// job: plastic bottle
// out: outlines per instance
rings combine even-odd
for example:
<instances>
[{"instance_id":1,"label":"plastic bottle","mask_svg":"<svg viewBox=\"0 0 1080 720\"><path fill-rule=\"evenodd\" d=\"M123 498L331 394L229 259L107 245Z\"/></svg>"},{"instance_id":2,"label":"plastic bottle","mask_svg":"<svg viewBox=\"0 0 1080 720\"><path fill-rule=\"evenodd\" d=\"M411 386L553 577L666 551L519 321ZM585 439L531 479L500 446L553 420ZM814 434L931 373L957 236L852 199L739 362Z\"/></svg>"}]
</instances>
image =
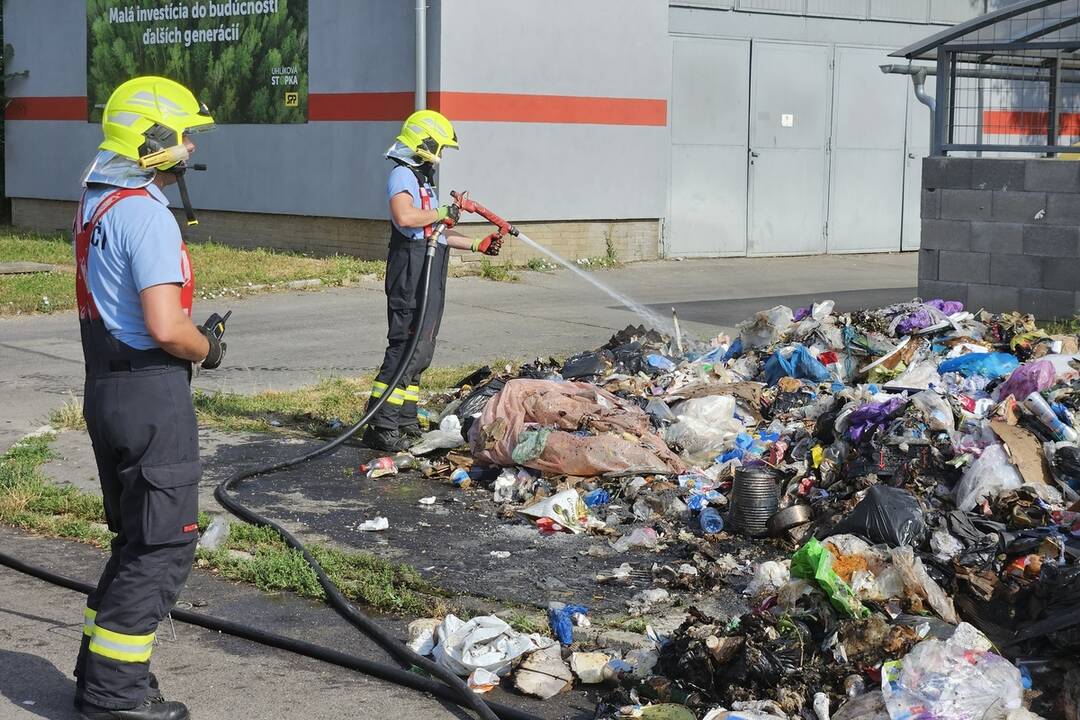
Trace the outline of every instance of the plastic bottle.
<instances>
[{"instance_id":1,"label":"plastic bottle","mask_svg":"<svg viewBox=\"0 0 1080 720\"><path fill-rule=\"evenodd\" d=\"M718 533L723 530L724 525L722 517L716 509L711 507L705 507L701 512L699 518L699 522L701 529L704 534L713 534Z\"/></svg>"},{"instance_id":2,"label":"plastic bottle","mask_svg":"<svg viewBox=\"0 0 1080 720\"><path fill-rule=\"evenodd\" d=\"M214 517L209 525L198 541L198 547L207 550L212 550L216 549L222 545L228 537L229 533L229 525L228 520L223 516L219 515Z\"/></svg>"},{"instance_id":3,"label":"plastic bottle","mask_svg":"<svg viewBox=\"0 0 1080 720\"><path fill-rule=\"evenodd\" d=\"M403 452L394 455L392 459L398 470L408 470L416 468L418 465L418 459L414 456L408 453Z\"/></svg>"},{"instance_id":4,"label":"plastic bottle","mask_svg":"<svg viewBox=\"0 0 1080 720\"><path fill-rule=\"evenodd\" d=\"M1077 443L1078 436L1077 431L1063 423L1055 414L1048 404L1038 392L1033 392L1024 400L1024 406L1026 410L1036 417L1039 421L1048 431L1055 440Z\"/></svg>"},{"instance_id":5,"label":"plastic bottle","mask_svg":"<svg viewBox=\"0 0 1080 720\"><path fill-rule=\"evenodd\" d=\"M364 474L369 478L376 478L388 475L397 474L398 468L393 458L388 456L384 456L359 466L359 471Z\"/></svg>"}]
</instances>

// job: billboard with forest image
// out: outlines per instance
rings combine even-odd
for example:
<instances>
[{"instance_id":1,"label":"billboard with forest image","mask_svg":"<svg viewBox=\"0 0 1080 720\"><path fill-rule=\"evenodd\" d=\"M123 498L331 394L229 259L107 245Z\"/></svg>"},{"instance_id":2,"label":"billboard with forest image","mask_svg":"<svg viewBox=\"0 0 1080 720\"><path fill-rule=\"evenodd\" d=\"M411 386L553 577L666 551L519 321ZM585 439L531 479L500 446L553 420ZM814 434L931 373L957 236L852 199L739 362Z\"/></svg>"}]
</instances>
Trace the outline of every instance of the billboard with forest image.
<instances>
[{"instance_id":1,"label":"billboard with forest image","mask_svg":"<svg viewBox=\"0 0 1080 720\"><path fill-rule=\"evenodd\" d=\"M307 122L308 101L308 0L87 0L87 89L90 121L100 121L102 108L114 88L126 80L139 75L161 75L186 85L207 105L217 124L282 124Z\"/></svg>"}]
</instances>

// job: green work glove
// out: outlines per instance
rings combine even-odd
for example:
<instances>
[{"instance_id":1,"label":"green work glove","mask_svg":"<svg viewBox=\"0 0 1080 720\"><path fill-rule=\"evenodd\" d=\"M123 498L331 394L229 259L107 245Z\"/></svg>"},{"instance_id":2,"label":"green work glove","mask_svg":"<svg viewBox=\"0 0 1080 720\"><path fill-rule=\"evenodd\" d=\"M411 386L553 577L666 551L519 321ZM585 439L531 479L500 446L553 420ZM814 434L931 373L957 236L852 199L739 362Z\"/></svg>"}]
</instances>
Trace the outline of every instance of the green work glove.
<instances>
[{"instance_id":1,"label":"green work glove","mask_svg":"<svg viewBox=\"0 0 1080 720\"><path fill-rule=\"evenodd\" d=\"M460 215L460 208L455 204L443 205L437 209L436 223L445 223L447 228L451 228L458 222Z\"/></svg>"}]
</instances>

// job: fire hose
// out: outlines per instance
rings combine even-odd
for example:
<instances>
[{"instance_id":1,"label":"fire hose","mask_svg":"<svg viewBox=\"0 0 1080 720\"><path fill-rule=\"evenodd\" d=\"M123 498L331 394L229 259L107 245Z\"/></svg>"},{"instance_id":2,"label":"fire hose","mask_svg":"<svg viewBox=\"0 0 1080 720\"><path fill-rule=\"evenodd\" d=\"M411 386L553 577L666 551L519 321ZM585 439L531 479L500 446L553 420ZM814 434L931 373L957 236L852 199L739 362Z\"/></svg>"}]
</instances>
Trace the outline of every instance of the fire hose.
<instances>
[{"instance_id":1,"label":"fire hose","mask_svg":"<svg viewBox=\"0 0 1080 720\"><path fill-rule=\"evenodd\" d=\"M290 547L299 552L314 572L326 595L326 603L344 619L373 640L403 665L404 669L386 666L308 643L284 637L222 619L174 609L171 614L176 619L353 669L375 677L429 693L469 709L484 720L539 720L536 716L506 706L486 702L449 669L414 652L350 603L305 545L282 525L243 505L233 494L234 488L244 480L284 470L333 452L365 426L391 396L388 391L377 399L360 420L332 440L299 456L237 471L219 484L213 493L218 502L236 516L250 523L274 529ZM388 385L391 389L400 383L416 350L427 311L432 265L438 238L447 225L439 222L427 238L422 272L418 311L406 350ZM90 586L29 565L0 552L0 564L58 585L82 592L90 592ZM480 215L497 227L497 233L517 235L518 229L464 194L451 193L460 209ZM440 681L429 680L410 672L410 667L422 670Z\"/></svg>"}]
</instances>

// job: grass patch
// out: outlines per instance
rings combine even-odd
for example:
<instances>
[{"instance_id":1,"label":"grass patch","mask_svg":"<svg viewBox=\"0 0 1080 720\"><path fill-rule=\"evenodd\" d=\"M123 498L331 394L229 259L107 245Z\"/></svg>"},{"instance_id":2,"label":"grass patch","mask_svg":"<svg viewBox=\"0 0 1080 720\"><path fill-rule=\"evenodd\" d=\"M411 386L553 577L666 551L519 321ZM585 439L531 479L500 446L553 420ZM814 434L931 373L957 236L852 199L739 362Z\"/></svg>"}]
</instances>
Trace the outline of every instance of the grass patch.
<instances>
[{"instance_id":1,"label":"grass patch","mask_svg":"<svg viewBox=\"0 0 1080 720\"><path fill-rule=\"evenodd\" d=\"M323 599L325 595L314 573L298 552L288 547L274 530L241 523L232 523L229 528L228 538L220 547L210 551L201 549L197 553L196 564L226 579L248 583L267 591L291 591L306 597ZM347 597L382 612L425 616L433 611L439 592L424 581L410 566L395 564L368 554L347 552L312 544L310 550L334 582Z\"/></svg>"},{"instance_id":2,"label":"grass patch","mask_svg":"<svg viewBox=\"0 0 1080 720\"><path fill-rule=\"evenodd\" d=\"M40 466L56 456L49 448L53 435L42 435L21 440L0 457L0 523L52 536L70 538L107 548L112 536L104 527L105 519L101 499L71 487L56 486L48 482L40 470Z\"/></svg>"},{"instance_id":3,"label":"grass patch","mask_svg":"<svg viewBox=\"0 0 1080 720\"><path fill-rule=\"evenodd\" d=\"M200 424L211 425L233 431L266 432L285 427L316 435L324 435L342 430L338 423L348 426L360 419L366 407L374 377L373 373L355 378L336 377L323 380L314 385L287 391L266 391L250 395L218 392L208 393L195 390L194 403ZM431 396L448 390L462 378L483 365L477 363L458 366L436 367L425 372L422 381L422 406L430 410L442 409L431 403ZM507 365L507 361L502 360L491 363L495 369Z\"/></svg>"},{"instance_id":4,"label":"grass patch","mask_svg":"<svg viewBox=\"0 0 1080 720\"><path fill-rule=\"evenodd\" d=\"M113 536L106 528L103 506L100 497L74 488L53 485L42 474L40 466L56 455L49 447L53 435L25 438L0 456L0 523L52 537L72 539L106 549ZM237 522L232 524L226 542L213 551L197 551L197 565L229 580L250 583L264 590L294 592L305 597L322 598L323 592L313 572L299 553L290 549L273 530ZM412 567L395 564L365 553L347 552L312 544L311 550L333 581L347 597L382 612L419 615L428 615L438 606L442 593L423 581ZM206 513L199 513L200 528L204 530L210 519Z\"/></svg>"},{"instance_id":5,"label":"grass patch","mask_svg":"<svg viewBox=\"0 0 1080 720\"><path fill-rule=\"evenodd\" d=\"M482 258L480 265L479 274L482 278L498 282L515 282L520 279L510 266L501 264L495 264L486 258Z\"/></svg>"},{"instance_id":6,"label":"grass patch","mask_svg":"<svg viewBox=\"0 0 1080 720\"><path fill-rule=\"evenodd\" d=\"M263 249L245 250L211 242L189 244L196 275L196 289L200 298L234 297L277 289L294 280L319 279L323 286L347 285L365 275L385 276L385 261L362 260L349 256L311 257L300 254ZM17 233L8 228L0 228L0 261L26 261L48 263L58 266L54 272L0 276L0 316L30 313L49 313L74 309L74 266L71 243L67 237L60 235L47 236Z\"/></svg>"},{"instance_id":7,"label":"grass patch","mask_svg":"<svg viewBox=\"0 0 1080 720\"><path fill-rule=\"evenodd\" d=\"M85 419L83 416L83 405L80 399L71 395L64 405L55 409L50 413L49 420L49 424L54 428L62 430L85 430L86 426Z\"/></svg>"},{"instance_id":8,"label":"grass patch","mask_svg":"<svg viewBox=\"0 0 1080 720\"><path fill-rule=\"evenodd\" d=\"M1059 334L1068 335L1080 335L1080 315L1065 319L1055 319L1038 323L1038 326L1051 335Z\"/></svg>"},{"instance_id":9,"label":"grass patch","mask_svg":"<svg viewBox=\"0 0 1080 720\"><path fill-rule=\"evenodd\" d=\"M646 633L648 624L647 620L641 616L628 619L621 624L621 628L627 631L642 634Z\"/></svg>"},{"instance_id":10,"label":"grass patch","mask_svg":"<svg viewBox=\"0 0 1080 720\"><path fill-rule=\"evenodd\" d=\"M531 634L535 633L543 635L549 635L549 630L545 615L530 614L524 611L515 609L511 611L504 620L508 624L516 631L526 634Z\"/></svg>"}]
</instances>

